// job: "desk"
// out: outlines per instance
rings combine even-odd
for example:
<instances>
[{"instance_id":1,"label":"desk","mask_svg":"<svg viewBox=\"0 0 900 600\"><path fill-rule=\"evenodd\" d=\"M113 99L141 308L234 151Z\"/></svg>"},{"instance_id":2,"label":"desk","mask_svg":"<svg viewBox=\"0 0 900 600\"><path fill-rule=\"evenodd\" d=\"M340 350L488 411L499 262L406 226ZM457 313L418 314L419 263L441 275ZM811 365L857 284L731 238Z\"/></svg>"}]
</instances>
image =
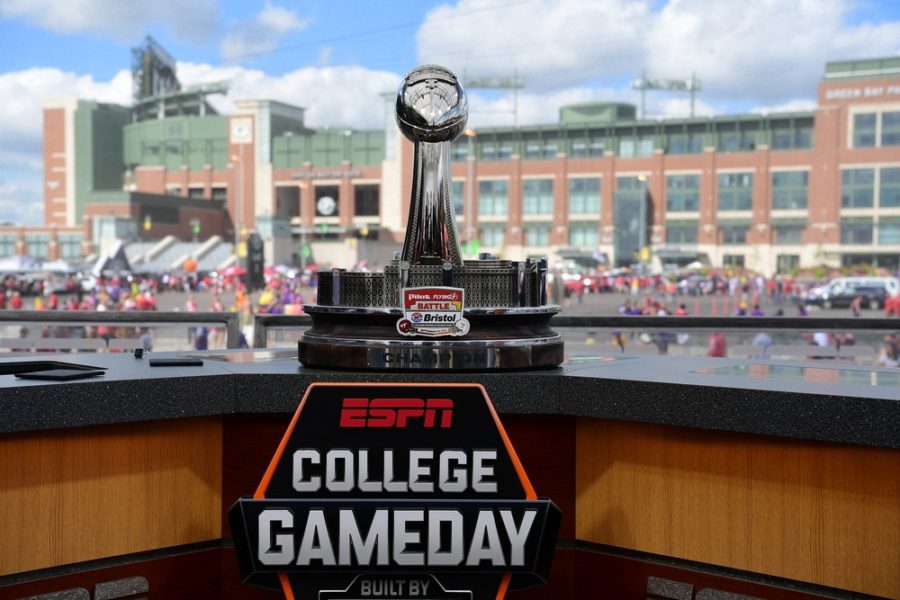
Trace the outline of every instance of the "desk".
<instances>
[{"instance_id":1,"label":"desk","mask_svg":"<svg viewBox=\"0 0 900 600\"><path fill-rule=\"evenodd\" d=\"M239 585L225 514L232 501L253 491L305 388L315 381L480 382L487 388L538 493L552 498L564 513L551 584L510 598L647 598L665 598L688 585L696 592L715 589L768 598L858 597L853 593L900 598L900 411L898 371L837 365L620 355L602 355L547 371L477 374L370 373L306 370L292 357L270 352L208 354L202 367L155 368L129 355L76 355L68 360L109 368L103 378L68 382L26 382L0 375L0 532L0 599L82 587L92 594L96 584L129 577L145 577L151 598L277 598L278 594Z\"/></svg>"}]
</instances>

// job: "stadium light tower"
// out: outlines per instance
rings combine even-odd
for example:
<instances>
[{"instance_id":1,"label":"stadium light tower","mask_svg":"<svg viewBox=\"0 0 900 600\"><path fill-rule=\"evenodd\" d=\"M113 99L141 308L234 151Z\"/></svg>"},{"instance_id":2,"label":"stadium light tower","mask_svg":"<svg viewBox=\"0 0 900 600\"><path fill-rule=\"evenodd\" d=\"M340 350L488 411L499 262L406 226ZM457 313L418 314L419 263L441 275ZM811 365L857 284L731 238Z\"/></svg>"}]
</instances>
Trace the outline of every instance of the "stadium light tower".
<instances>
[{"instance_id":1,"label":"stadium light tower","mask_svg":"<svg viewBox=\"0 0 900 600\"><path fill-rule=\"evenodd\" d=\"M518 90L525 88L525 81L515 73L512 77L475 77L469 78L464 76L463 83L467 89L511 89L513 92L513 126L517 127L518 103Z\"/></svg>"},{"instance_id":2,"label":"stadium light tower","mask_svg":"<svg viewBox=\"0 0 900 600\"><path fill-rule=\"evenodd\" d=\"M641 91L641 119L646 118L645 105L645 94L647 90L659 90L683 92L690 92L690 117L694 117L695 113L695 99L696 93L702 89L700 82L693 73L691 78L686 80L670 79L649 79L644 71L639 79L635 79L632 83L632 89Z\"/></svg>"}]
</instances>

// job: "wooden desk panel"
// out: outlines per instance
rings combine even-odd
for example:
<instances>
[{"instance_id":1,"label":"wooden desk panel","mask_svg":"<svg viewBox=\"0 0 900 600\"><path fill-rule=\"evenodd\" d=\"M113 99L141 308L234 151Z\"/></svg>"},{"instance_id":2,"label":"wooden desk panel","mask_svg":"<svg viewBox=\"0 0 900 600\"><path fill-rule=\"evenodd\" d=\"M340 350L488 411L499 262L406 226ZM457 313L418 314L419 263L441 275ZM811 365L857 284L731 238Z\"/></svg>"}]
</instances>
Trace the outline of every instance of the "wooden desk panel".
<instances>
[{"instance_id":1,"label":"wooden desk panel","mask_svg":"<svg viewBox=\"0 0 900 600\"><path fill-rule=\"evenodd\" d=\"M0 530L3 540L0 549L0 576L48 567L220 538L221 472L222 444L221 421L219 417L93 427L0 436Z\"/></svg>"},{"instance_id":2,"label":"wooden desk panel","mask_svg":"<svg viewBox=\"0 0 900 600\"><path fill-rule=\"evenodd\" d=\"M581 418L576 425L577 538L581 540L632 549L888 597L900 596L900 451L688 429Z\"/></svg>"}]
</instances>

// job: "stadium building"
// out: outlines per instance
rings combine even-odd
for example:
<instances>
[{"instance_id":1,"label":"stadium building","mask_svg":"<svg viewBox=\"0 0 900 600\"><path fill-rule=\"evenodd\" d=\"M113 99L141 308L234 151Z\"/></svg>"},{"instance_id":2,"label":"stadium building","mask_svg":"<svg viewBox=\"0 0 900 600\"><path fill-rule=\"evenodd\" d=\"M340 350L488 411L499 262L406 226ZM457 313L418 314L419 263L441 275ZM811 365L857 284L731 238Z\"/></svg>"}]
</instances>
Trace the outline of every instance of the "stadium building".
<instances>
[{"instance_id":1,"label":"stadium building","mask_svg":"<svg viewBox=\"0 0 900 600\"><path fill-rule=\"evenodd\" d=\"M815 111L656 120L640 119L635 106L618 102L564 106L555 124L470 130L452 145L453 193L461 238L468 253L489 252L512 259L541 255L627 266L639 261L740 266L770 274L804 267L864 264L900 269L900 57L827 63ZM181 90L174 73L174 62L150 40L135 52L135 102L132 108L73 99L46 105L44 115L46 227L34 234L0 232L0 250L48 251L36 237L54 235L59 256L99 251L111 239L143 240L147 244L161 239L241 241L253 230L266 240L267 260L277 263L316 263L348 267L403 238L411 187L412 145L397 133L391 97L386 96L384 129L307 128L302 108L264 99L238 101L233 114L216 114L207 96L226 91L223 84Z\"/></svg>"}]
</instances>

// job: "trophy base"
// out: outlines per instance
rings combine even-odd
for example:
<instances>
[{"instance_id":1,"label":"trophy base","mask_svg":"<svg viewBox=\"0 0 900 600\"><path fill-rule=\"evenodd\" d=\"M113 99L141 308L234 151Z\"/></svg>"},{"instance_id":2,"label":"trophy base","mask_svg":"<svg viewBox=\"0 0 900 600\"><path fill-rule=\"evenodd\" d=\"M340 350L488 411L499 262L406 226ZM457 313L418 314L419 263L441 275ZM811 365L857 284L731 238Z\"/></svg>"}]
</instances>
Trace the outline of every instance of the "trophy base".
<instances>
[{"instance_id":1,"label":"trophy base","mask_svg":"<svg viewBox=\"0 0 900 600\"><path fill-rule=\"evenodd\" d=\"M556 306L497 309L468 309L463 312L472 329L464 336L435 338L420 336L402 336L397 330L397 322L402 316L400 309L389 309L308 305L303 308L312 318L314 325L301 336L298 349L300 362L309 367L385 370L423 370L472 371L506 369L532 369L557 367L563 360L563 342L561 336L549 328L550 318L559 311Z\"/></svg>"}]
</instances>

